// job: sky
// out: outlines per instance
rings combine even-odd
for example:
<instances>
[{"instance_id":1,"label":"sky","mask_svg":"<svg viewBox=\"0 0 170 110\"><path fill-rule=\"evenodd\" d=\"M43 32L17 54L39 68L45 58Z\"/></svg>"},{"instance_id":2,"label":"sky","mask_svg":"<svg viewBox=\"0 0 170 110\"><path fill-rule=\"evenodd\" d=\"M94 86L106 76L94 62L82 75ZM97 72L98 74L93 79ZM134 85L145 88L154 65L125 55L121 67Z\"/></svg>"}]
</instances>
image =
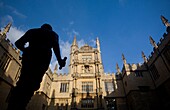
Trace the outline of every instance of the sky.
<instances>
[{"instance_id":1,"label":"sky","mask_svg":"<svg viewBox=\"0 0 170 110\"><path fill-rule=\"evenodd\" d=\"M128 63L143 63L141 52L142 50L148 58L153 50L153 48L149 41L149 35L156 41L156 44L166 31L166 28L163 24L160 18L161 15L165 16L166 18L170 20L170 0L0 0L0 26L1 30L10 22L12 22L12 26L7 36L9 40L13 43L25 33L28 29L41 27L40 26L45 23L48 23L52 26L54 31L59 35L61 53L62 57L67 56L68 58L66 67L62 70L58 70L58 73L68 73L69 57L70 51L70 47L73 41L74 36L76 36L79 48L85 44L87 44L95 48L96 48L95 42L97 37L99 38L101 49L102 62L106 73L116 73L116 62L121 69L123 65L122 57L122 53L123 53ZM50 68L53 70L57 62L54 53L51 61Z\"/></svg>"}]
</instances>

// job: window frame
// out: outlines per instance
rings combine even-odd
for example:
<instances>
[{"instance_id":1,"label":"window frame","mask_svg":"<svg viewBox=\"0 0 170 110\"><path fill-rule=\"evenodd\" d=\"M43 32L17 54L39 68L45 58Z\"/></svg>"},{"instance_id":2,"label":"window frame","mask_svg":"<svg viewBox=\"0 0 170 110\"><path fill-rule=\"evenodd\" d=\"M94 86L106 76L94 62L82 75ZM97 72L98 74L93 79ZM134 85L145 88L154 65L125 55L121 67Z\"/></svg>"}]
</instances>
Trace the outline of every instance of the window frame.
<instances>
[{"instance_id":1,"label":"window frame","mask_svg":"<svg viewBox=\"0 0 170 110\"><path fill-rule=\"evenodd\" d=\"M60 93L65 93L69 92L69 83L65 82L61 82L60 85Z\"/></svg>"}]
</instances>

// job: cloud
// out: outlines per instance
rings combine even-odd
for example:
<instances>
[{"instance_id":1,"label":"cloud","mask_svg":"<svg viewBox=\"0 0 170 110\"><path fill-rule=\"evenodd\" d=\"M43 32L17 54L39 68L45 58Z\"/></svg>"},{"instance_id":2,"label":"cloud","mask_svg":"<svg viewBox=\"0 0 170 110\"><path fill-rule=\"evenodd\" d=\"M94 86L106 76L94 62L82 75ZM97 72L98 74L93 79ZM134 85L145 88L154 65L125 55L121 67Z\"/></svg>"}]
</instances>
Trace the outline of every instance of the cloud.
<instances>
[{"instance_id":1,"label":"cloud","mask_svg":"<svg viewBox=\"0 0 170 110\"><path fill-rule=\"evenodd\" d=\"M67 36L71 38L73 38L75 36L80 36L80 33L76 30L73 28L71 27L74 25L74 21L70 21L67 26L68 27L66 27L62 29L64 33L66 33Z\"/></svg>"},{"instance_id":2,"label":"cloud","mask_svg":"<svg viewBox=\"0 0 170 110\"><path fill-rule=\"evenodd\" d=\"M22 36L25 32L24 31L19 29L16 27L11 26L11 27L8 33L7 32L7 37L11 42L11 43L15 44L13 43Z\"/></svg>"},{"instance_id":3,"label":"cloud","mask_svg":"<svg viewBox=\"0 0 170 110\"><path fill-rule=\"evenodd\" d=\"M21 13L16 10L13 10L13 13L19 17L22 18L26 18L26 15L25 15Z\"/></svg>"},{"instance_id":4,"label":"cloud","mask_svg":"<svg viewBox=\"0 0 170 110\"><path fill-rule=\"evenodd\" d=\"M0 25L3 26L7 25L9 22L13 22L13 20L12 16L8 15L6 15L1 18L0 19Z\"/></svg>"},{"instance_id":5,"label":"cloud","mask_svg":"<svg viewBox=\"0 0 170 110\"><path fill-rule=\"evenodd\" d=\"M78 32L73 29L72 32L74 35L79 36L79 32Z\"/></svg>"},{"instance_id":6,"label":"cloud","mask_svg":"<svg viewBox=\"0 0 170 110\"><path fill-rule=\"evenodd\" d=\"M17 9L9 5L7 5L2 2L0 2L0 8L4 9L11 12L17 16L21 18L25 18L28 17L17 10Z\"/></svg>"},{"instance_id":7,"label":"cloud","mask_svg":"<svg viewBox=\"0 0 170 110\"><path fill-rule=\"evenodd\" d=\"M69 41L63 42L65 41L60 40L59 45L60 43L60 48L61 56L62 58L67 57L66 66L61 70L58 69L57 73L68 73L70 60L70 51L71 43L67 42ZM54 53L53 51L53 54L51 62L50 67L53 72L54 69L56 64L58 64L58 62ZM59 69L59 64L58 67Z\"/></svg>"},{"instance_id":8,"label":"cloud","mask_svg":"<svg viewBox=\"0 0 170 110\"><path fill-rule=\"evenodd\" d=\"M90 41L90 45L93 47L97 46L96 45L96 40L92 39Z\"/></svg>"},{"instance_id":9,"label":"cloud","mask_svg":"<svg viewBox=\"0 0 170 110\"><path fill-rule=\"evenodd\" d=\"M85 41L82 39L78 41L77 42L79 48L85 45Z\"/></svg>"},{"instance_id":10,"label":"cloud","mask_svg":"<svg viewBox=\"0 0 170 110\"><path fill-rule=\"evenodd\" d=\"M79 32L74 29L64 28L63 27L64 34L65 32L67 36L71 38L75 36L75 35L78 36L80 35Z\"/></svg>"}]
</instances>

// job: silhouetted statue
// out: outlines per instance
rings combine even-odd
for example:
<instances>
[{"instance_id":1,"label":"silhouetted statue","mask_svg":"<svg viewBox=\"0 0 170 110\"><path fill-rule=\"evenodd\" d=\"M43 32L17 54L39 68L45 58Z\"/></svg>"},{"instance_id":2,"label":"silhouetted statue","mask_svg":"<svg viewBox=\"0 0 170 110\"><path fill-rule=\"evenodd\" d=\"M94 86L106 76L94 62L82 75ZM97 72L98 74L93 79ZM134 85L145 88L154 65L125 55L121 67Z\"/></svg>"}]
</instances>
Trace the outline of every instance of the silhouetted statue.
<instances>
[{"instance_id":1,"label":"silhouetted statue","mask_svg":"<svg viewBox=\"0 0 170 110\"><path fill-rule=\"evenodd\" d=\"M37 28L28 30L20 39L15 42L16 47L20 49L23 52L22 57L22 65L21 74L19 80L16 84L16 87L11 91L11 95L9 100L8 109L6 110L25 110L27 104L33 95L35 91L39 89L41 81L43 76L47 70L49 66L51 59L52 55L52 51L51 49L52 47L57 58L58 62L60 66L59 69L61 69L65 66L67 58L61 59L60 52L60 50L58 40L58 35L53 31L51 26L48 24L44 24L40 27L42 28ZM29 47L25 47L26 42L27 43L29 43Z\"/></svg>"}]
</instances>

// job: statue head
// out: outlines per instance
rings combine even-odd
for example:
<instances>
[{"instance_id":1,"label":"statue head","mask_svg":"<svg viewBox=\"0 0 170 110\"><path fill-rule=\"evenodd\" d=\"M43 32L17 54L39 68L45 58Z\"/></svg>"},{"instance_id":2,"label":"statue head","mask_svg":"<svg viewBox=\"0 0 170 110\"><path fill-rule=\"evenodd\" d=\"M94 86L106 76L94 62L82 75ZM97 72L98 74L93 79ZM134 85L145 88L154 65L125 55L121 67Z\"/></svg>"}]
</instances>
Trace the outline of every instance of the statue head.
<instances>
[{"instance_id":1,"label":"statue head","mask_svg":"<svg viewBox=\"0 0 170 110\"><path fill-rule=\"evenodd\" d=\"M41 28L51 30L52 32L52 28L51 25L47 24L43 24L41 27Z\"/></svg>"}]
</instances>

